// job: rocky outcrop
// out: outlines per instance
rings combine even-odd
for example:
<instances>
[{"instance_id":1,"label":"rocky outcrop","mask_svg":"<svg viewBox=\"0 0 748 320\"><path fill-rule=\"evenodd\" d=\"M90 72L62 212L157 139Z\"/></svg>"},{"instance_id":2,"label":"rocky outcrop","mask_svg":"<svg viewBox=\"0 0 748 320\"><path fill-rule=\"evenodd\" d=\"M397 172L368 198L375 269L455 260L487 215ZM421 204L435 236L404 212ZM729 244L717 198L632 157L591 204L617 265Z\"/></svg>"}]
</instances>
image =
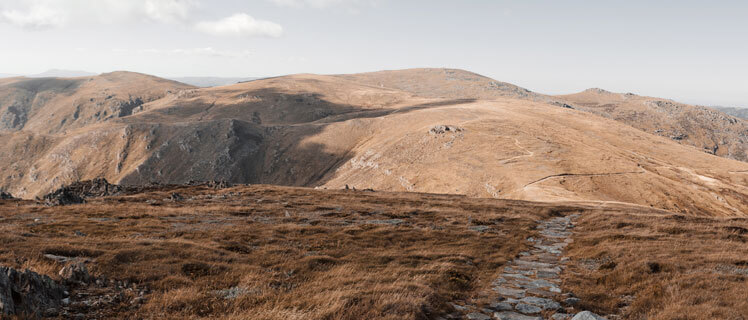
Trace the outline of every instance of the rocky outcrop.
<instances>
[{"instance_id":1,"label":"rocky outcrop","mask_svg":"<svg viewBox=\"0 0 748 320\"><path fill-rule=\"evenodd\" d=\"M76 182L70 185L61 188L44 196L45 202L49 205L64 205L85 203L85 198L117 195L121 194L124 190L121 186L110 184L105 178L95 178L97 179Z\"/></svg>"},{"instance_id":2,"label":"rocky outcrop","mask_svg":"<svg viewBox=\"0 0 748 320\"><path fill-rule=\"evenodd\" d=\"M11 268L5 267L0 267L0 319L6 316L21 315L28 317L38 317L55 316L63 302L66 295L66 288L57 283L47 276L37 274L29 270L21 272Z\"/></svg>"},{"instance_id":3,"label":"rocky outcrop","mask_svg":"<svg viewBox=\"0 0 748 320\"><path fill-rule=\"evenodd\" d=\"M23 108L15 106L9 106L0 116L0 131L13 131L22 129L28 119L27 110Z\"/></svg>"},{"instance_id":4,"label":"rocky outcrop","mask_svg":"<svg viewBox=\"0 0 748 320\"><path fill-rule=\"evenodd\" d=\"M131 98L127 101L123 102L118 106L118 116L121 117L128 116L133 114L133 110L143 105L144 103L143 99L139 97L134 98L130 97Z\"/></svg>"},{"instance_id":5,"label":"rocky outcrop","mask_svg":"<svg viewBox=\"0 0 748 320\"><path fill-rule=\"evenodd\" d=\"M449 125L437 125L433 127L428 131L432 134L442 134L450 132L455 133L462 132L463 128L455 126Z\"/></svg>"}]
</instances>

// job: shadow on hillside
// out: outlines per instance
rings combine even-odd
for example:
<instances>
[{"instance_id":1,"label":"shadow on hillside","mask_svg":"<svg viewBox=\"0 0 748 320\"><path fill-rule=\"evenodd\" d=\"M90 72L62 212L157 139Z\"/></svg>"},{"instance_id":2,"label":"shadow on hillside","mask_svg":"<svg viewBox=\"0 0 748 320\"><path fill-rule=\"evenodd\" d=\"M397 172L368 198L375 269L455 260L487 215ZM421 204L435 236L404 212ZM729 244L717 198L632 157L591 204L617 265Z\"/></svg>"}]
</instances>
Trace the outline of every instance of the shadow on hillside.
<instances>
[{"instance_id":1,"label":"shadow on hillside","mask_svg":"<svg viewBox=\"0 0 748 320\"><path fill-rule=\"evenodd\" d=\"M323 184L331 178L336 169L351 159L352 155L348 150L333 151L326 144L305 141L323 132L329 124L355 119L373 118L396 113L404 113L437 107L473 103L475 99L462 99L439 101L394 109L370 108L330 102L317 93L286 94L275 88L265 88L260 90L249 91L233 96L237 103L227 104L208 103L206 99L177 101L174 106L139 114L123 121L159 137L154 143L156 150L137 170L122 181L129 184L158 183L185 183L189 181L223 180L235 183L257 183L296 186L314 186Z\"/></svg>"}]
</instances>

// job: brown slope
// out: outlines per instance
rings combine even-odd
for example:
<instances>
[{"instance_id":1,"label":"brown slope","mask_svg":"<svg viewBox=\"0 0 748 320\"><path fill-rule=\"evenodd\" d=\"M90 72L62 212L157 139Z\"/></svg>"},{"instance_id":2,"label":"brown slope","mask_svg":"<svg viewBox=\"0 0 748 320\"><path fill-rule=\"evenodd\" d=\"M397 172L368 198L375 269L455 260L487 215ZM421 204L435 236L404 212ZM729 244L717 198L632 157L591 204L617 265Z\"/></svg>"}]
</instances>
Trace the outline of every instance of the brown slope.
<instances>
[{"instance_id":1,"label":"brown slope","mask_svg":"<svg viewBox=\"0 0 748 320\"><path fill-rule=\"evenodd\" d=\"M97 76L72 78L13 78L0 80L0 133L25 130L39 134L57 134L65 131L130 115L137 108L144 103L162 98L171 92L176 92L193 87L180 83L143 74L128 72L113 72Z\"/></svg>"},{"instance_id":2,"label":"brown slope","mask_svg":"<svg viewBox=\"0 0 748 320\"><path fill-rule=\"evenodd\" d=\"M664 99L627 94L614 93L599 89L590 89L580 93L560 96L557 98L565 100L583 110L628 124L638 129L675 140L687 145L693 146L705 152L732 159L748 161L748 123L740 119L709 108L684 104Z\"/></svg>"},{"instance_id":3,"label":"brown slope","mask_svg":"<svg viewBox=\"0 0 748 320\"><path fill-rule=\"evenodd\" d=\"M466 194L471 196L534 200L627 202L679 212L703 215L742 215L748 211L748 164L713 156L674 142L589 113L519 100L492 100L456 106L443 106L367 120L366 127L374 133L349 152L352 159L331 174L325 186L336 189L345 186L391 190ZM309 139L309 143L324 143L355 130L352 121L330 125L320 136ZM462 130L437 133L432 131L440 125L451 125Z\"/></svg>"},{"instance_id":4,"label":"brown slope","mask_svg":"<svg viewBox=\"0 0 748 320\"><path fill-rule=\"evenodd\" d=\"M689 147L586 112L569 109L520 96L520 100L505 96L500 90L478 99L472 97L489 81L461 71L463 80L451 80L450 71L408 70L403 74L386 76L398 83L379 86L352 76L296 75L209 89L190 89L166 94L163 98L144 104L132 115L72 130L52 138L42 139L32 136L37 142L36 152L15 155L23 140L16 137L1 148L11 161L2 160L0 168L14 174L3 177L1 187L27 199L79 179L90 179L101 176L115 183L180 182L223 179L228 181L342 188L347 184L359 188L454 193L482 197L536 200L625 202L699 215L741 215L748 211L748 164L715 157ZM420 88L395 88L407 84L408 73L413 77L410 82L424 85ZM463 128L460 132L439 130L440 124ZM470 89L467 85L454 86L455 81L476 84ZM439 85L449 94L438 97ZM463 87L468 93L460 95L458 89Z\"/></svg>"},{"instance_id":5,"label":"brown slope","mask_svg":"<svg viewBox=\"0 0 748 320\"><path fill-rule=\"evenodd\" d=\"M550 96L536 93L514 85L494 80L468 71L452 69L408 69L337 76L348 80L386 88L393 88L413 93L419 96L437 98L474 98L478 99L515 98L579 109L622 122L642 130L675 139L684 144L694 146L706 152L737 160L748 161L748 124L739 119L709 108L687 105L659 98L641 97L630 94L617 94L595 89L572 95Z\"/></svg>"},{"instance_id":6,"label":"brown slope","mask_svg":"<svg viewBox=\"0 0 748 320\"><path fill-rule=\"evenodd\" d=\"M495 80L472 72L456 69L426 68L394 70L335 76L346 80L383 88L391 88L408 92L424 97L435 98L462 99L480 99L511 98L523 99L540 102L548 103L564 107L571 107L560 102L553 97L542 95L512 84Z\"/></svg>"}]
</instances>

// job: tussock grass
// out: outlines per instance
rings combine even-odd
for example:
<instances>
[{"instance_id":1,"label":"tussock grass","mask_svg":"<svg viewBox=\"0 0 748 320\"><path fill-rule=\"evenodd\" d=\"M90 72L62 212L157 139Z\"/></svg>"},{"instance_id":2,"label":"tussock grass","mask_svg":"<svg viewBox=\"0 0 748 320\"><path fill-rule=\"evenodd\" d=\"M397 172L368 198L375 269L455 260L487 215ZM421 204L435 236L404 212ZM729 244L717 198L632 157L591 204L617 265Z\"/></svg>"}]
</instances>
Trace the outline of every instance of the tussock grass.
<instances>
[{"instance_id":1,"label":"tussock grass","mask_svg":"<svg viewBox=\"0 0 748 320\"><path fill-rule=\"evenodd\" d=\"M618 314L624 319L744 319L748 313L748 247L745 243L745 232L748 228L748 218L709 218L678 215L645 215L630 213L590 213L580 218L574 242L568 249L572 260L571 268L565 274L564 286L582 299L582 307L606 314Z\"/></svg>"},{"instance_id":2,"label":"tussock grass","mask_svg":"<svg viewBox=\"0 0 748 320\"><path fill-rule=\"evenodd\" d=\"M47 207L26 201L3 202L0 206L0 222L4 231L0 236L0 264L30 269L55 277L60 265L43 258L44 253L90 259L89 269L96 275L145 285L151 289L143 306L125 312L113 311L112 317L152 318L304 319L428 319L452 310L449 301L480 297L504 264L526 248L525 238L534 234L535 221L556 214L549 205L443 195L348 191L330 191L264 186L244 186L221 190L193 187L156 191L130 196L95 199L86 204L62 207ZM168 200L172 192L179 192L186 200L176 202ZM485 232L472 231L469 226L488 225Z\"/></svg>"}]
</instances>

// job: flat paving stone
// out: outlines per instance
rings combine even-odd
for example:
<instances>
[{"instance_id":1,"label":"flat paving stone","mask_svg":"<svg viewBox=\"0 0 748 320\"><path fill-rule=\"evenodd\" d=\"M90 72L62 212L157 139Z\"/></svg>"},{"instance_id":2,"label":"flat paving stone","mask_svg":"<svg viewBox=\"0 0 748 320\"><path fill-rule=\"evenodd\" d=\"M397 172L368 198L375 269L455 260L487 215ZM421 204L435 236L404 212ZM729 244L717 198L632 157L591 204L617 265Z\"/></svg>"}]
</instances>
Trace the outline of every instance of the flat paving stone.
<instances>
[{"instance_id":1,"label":"flat paving stone","mask_svg":"<svg viewBox=\"0 0 748 320\"><path fill-rule=\"evenodd\" d=\"M574 316L571 320L606 320L606 319L600 316L589 311L582 311Z\"/></svg>"},{"instance_id":2,"label":"flat paving stone","mask_svg":"<svg viewBox=\"0 0 748 320\"><path fill-rule=\"evenodd\" d=\"M510 303L506 302L495 302L490 304L489 308L495 311L509 311L514 310L514 308Z\"/></svg>"},{"instance_id":3,"label":"flat paving stone","mask_svg":"<svg viewBox=\"0 0 748 320\"><path fill-rule=\"evenodd\" d=\"M540 313L543 309L537 306L532 305L524 303L520 303L515 306L515 309L519 312L523 314L535 314Z\"/></svg>"},{"instance_id":4,"label":"flat paving stone","mask_svg":"<svg viewBox=\"0 0 748 320\"><path fill-rule=\"evenodd\" d=\"M494 318L498 320L543 320L542 317L536 316L529 316L518 313L516 312L506 311L504 312L500 312L494 313Z\"/></svg>"},{"instance_id":5,"label":"flat paving stone","mask_svg":"<svg viewBox=\"0 0 748 320\"><path fill-rule=\"evenodd\" d=\"M520 299L521 302L537 306L544 310L557 310L561 308L561 305L557 302L550 299L545 298L533 297L527 297Z\"/></svg>"},{"instance_id":6,"label":"flat paving stone","mask_svg":"<svg viewBox=\"0 0 748 320\"><path fill-rule=\"evenodd\" d=\"M467 319L472 320L490 320L491 318L491 316L481 313L474 312L467 315Z\"/></svg>"},{"instance_id":7,"label":"flat paving stone","mask_svg":"<svg viewBox=\"0 0 748 320\"><path fill-rule=\"evenodd\" d=\"M517 298L523 298L525 295L525 290L506 287L501 286L493 289L499 294L499 295L512 297Z\"/></svg>"}]
</instances>

